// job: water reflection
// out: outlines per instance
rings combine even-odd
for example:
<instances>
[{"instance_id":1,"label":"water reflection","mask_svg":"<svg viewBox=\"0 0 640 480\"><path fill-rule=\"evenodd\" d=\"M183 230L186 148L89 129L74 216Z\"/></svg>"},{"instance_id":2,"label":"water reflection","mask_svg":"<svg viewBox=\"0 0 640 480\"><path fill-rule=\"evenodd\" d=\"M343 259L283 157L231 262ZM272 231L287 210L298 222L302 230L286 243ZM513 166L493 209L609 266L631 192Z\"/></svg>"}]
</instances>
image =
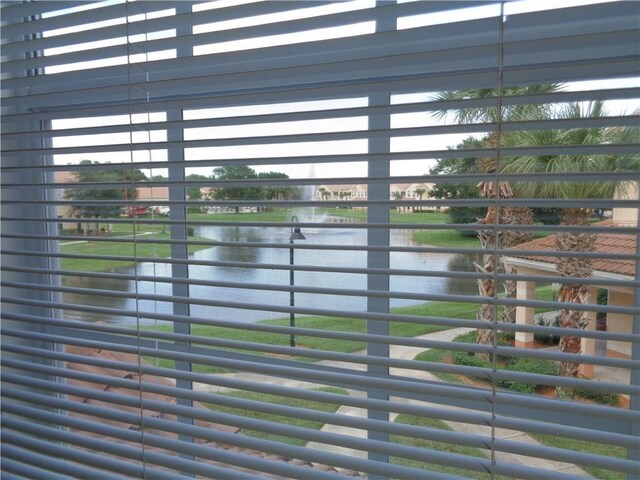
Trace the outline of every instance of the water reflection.
<instances>
[{"instance_id":1,"label":"water reflection","mask_svg":"<svg viewBox=\"0 0 640 480\"><path fill-rule=\"evenodd\" d=\"M190 279L259 286L259 288L233 288L215 285L191 285L190 298L234 302L242 302L257 305L288 306L289 292L265 290L264 285L289 285L289 270L271 269L270 265L289 265L289 228L269 228L226 226L208 226L198 228L196 234L221 241L286 244L288 248L279 248L218 246L195 252L191 257L198 260L247 263L246 267L190 265L189 269ZM477 294L476 281L438 276L393 275L390 279L391 291L424 294ZM390 268L435 272L458 271L473 271L473 261L477 259L467 255L392 252L390 256ZM368 255L363 251L312 250L298 247L295 252L295 264L299 266L366 268ZM151 318L154 312L171 314L173 304L142 299L126 299L95 295L65 294L63 300L68 303L105 306L147 312ZM353 273L338 273L298 270L295 274L295 285L311 287L367 290L367 278L365 274ZM367 231L346 227L337 229L305 229L305 245L367 245ZM253 310L191 304L191 315L217 319L251 322L263 319L284 317L284 313L258 309ZM295 299L297 307L366 311L367 297L297 293ZM134 292L135 283L129 280L106 279L95 285L96 279L84 277L64 277L65 285L100 288L106 290ZM131 324L132 318L67 311L65 317L86 321ZM138 281L137 293L172 296L171 284L154 281ZM138 265L137 272L140 276L171 277L171 265L146 263ZM410 231L392 230L391 245L412 245ZM390 307L418 304L423 301L394 298L390 300ZM132 274L133 267L119 272ZM141 319L141 323L154 323L151 319Z\"/></svg>"},{"instance_id":2,"label":"water reflection","mask_svg":"<svg viewBox=\"0 0 640 480\"><path fill-rule=\"evenodd\" d=\"M458 254L450 256L447 267L449 271L471 272L475 271L474 263L482 264L482 255ZM478 295L478 289L476 280L469 279L447 278L446 281L446 292L451 294L474 295Z\"/></svg>"},{"instance_id":3,"label":"water reflection","mask_svg":"<svg viewBox=\"0 0 640 480\"><path fill-rule=\"evenodd\" d=\"M202 227L196 230L198 235L227 242L259 242L264 241L260 233L260 229L256 227L245 227L231 226L229 227ZM221 261L244 262L259 262L260 248L241 246L221 246L214 249L216 259Z\"/></svg>"},{"instance_id":4,"label":"water reflection","mask_svg":"<svg viewBox=\"0 0 640 480\"><path fill-rule=\"evenodd\" d=\"M133 282L129 280L106 278L97 279L92 277L76 276L64 276L62 280L63 286L81 288L94 288L109 291L129 292L133 290ZM125 308L128 300L127 299L106 295L92 295L73 293L63 293L63 302L73 304L113 308ZM92 312L81 312L70 310L64 310L63 314L65 318L69 319L92 322L96 322L101 321L111 323L121 323L120 321L123 317L108 315Z\"/></svg>"}]
</instances>

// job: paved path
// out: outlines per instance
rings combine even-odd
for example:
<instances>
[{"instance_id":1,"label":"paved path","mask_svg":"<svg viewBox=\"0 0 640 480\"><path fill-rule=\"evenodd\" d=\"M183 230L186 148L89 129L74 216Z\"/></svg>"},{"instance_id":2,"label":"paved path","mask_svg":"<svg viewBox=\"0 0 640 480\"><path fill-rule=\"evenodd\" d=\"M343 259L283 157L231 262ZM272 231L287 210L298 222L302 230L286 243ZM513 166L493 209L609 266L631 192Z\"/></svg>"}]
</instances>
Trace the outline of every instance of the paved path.
<instances>
[{"instance_id":1,"label":"paved path","mask_svg":"<svg viewBox=\"0 0 640 480\"><path fill-rule=\"evenodd\" d=\"M78 240L76 241L70 241L61 243L58 245L63 246L77 244L88 243L89 241L90 240ZM129 235L109 236L105 236L102 238L134 238L133 234ZM151 235L159 232L140 232L135 234L135 237L146 235ZM92 239L91 241L96 241L101 239Z\"/></svg>"},{"instance_id":2,"label":"paved path","mask_svg":"<svg viewBox=\"0 0 640 480\"><path fill-rule=\"evenodd\" d=\"M539 468L557 472L590 477L585 471L574 465L556 461L517 455L503 452L496 452L496 460L498 461ZM317 384L250 373L232 373L225 376L291 387L308 388L318 388ZM477 425L448 421L444 422L454 431L491 437L492 431L490 426ZM497 428L494 432L496 438L529 444L541 445L536 440L522 432ZM307 447L319 450L343 454L355 457L366 458L366 452L315 442L308 442ZM396 359L412 360L420 353L428 349L420 347L413 347L390 345L390 357ZM473 329L457 328L415 337L421 339L448 341ZM432 381L441 381L429 372L410 369L390 368L390 374ZM326 424L321 430L327 432L362 438L366 438L366 431L359 429L330 424ZM356 370L366 370L366 365L347 362L327 361L322 361L317 364ZM366 410L350 406L342 406L337 410L337 414L364 418L367 414ZM442 408L442 404L430 404L404 398L392 397L393 402L409 402L427 406ZM193 388L214 392L226 390L226 388L200 384L196 384ZM349 390L351 396L365 396L364 392L356 390ZM394 421L398 414L391 412L389 421ZM364 350L353 354L367 354Z\"/></svg>"}]
</instances>

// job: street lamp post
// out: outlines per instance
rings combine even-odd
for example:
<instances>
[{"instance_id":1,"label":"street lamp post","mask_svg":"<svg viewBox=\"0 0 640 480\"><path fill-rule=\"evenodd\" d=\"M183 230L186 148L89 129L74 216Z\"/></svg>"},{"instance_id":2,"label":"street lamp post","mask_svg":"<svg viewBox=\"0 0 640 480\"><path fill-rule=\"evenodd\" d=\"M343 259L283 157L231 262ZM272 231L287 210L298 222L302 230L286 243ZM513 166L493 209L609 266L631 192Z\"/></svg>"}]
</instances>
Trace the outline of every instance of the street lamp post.
<instances>
[{"instance_id":1,"label":"street lamp post","mask_svg":"<svg viewBox=\"0 0 640 480\"><path fill-rule=\"evenodd\" d=\"M306 238L301 232L300 227L293 227L293 223L298 221L297 216L293 216L291 220L292 224L289 240L290 244L289 253L290 267L289 283L291 288L290 291L290 307L294 307L294 293L293 289L294 283L294 240L305 240ZM290 328L295 328L295 314L292 309L290 313ZM290 346L295 348L295 336L292 330L290 334Z\"/></svg>"}]
</instances>

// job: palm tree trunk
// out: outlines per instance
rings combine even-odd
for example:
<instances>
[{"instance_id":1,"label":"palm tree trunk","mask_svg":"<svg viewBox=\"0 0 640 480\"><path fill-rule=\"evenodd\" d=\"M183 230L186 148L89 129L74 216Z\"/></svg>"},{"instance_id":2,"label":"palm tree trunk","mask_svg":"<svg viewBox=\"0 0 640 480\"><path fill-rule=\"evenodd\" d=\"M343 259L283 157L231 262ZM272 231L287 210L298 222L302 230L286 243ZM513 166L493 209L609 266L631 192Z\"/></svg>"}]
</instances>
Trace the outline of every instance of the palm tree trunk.
<instances>
[{"instance_id":1,"label":"palm tree trunk","mask_svg":"<svg viewBox=\"0 0 640 480\"><path fill-rule=\"evenodd\" d=\"M478 231L478 235L482 249L486 252L483 256L483 267L475 263L476 271L486 274L486 278L478 279L479 293L481 297L493 298L497 295L495 278L491 276L501 265L493 252L496 248L502 248L509 239L510 232L498 229L497 233L491 229L483 229ZM484 182L479 185L481 195L486 198L510 198L514 195L508 182ZM484 219L480 220L478 224L491 225L502 225L512 223L510 208L500 208L490 207ZM490 304L480 304L477 319L481 321L493 322L497 320L495 314L496 309ZM495 331L491 329L478 329L476 335L476 343L481 344L493 344ZM492 173L495 164L490 159L485 161L479 160L478 163L486 173ZM483 354L477 353L478 358L490 359L490 354Z\"/></svg>"},{"instance_id":2,"label":"palm tree trunk","mask_svg":"<svg viewBox=\"0 0 640 480\"><path fill-rule=\"evenodd\" d=\"M584 329L588 323L584 316L584 312L578 307L588 302L588 287L583 283L578 281L574 283L566 283L561 286L559 294L559 301L576 304L576 308L565 308L560 311L560 326L565 329ZM556 235L556 247L558 251L589 252L595 251L595 235L587 233L561 232ZM579 279L591 277L592 271L592 258L559 257L558 272L561 276ZM589 210L571 207L571 209L565 209L562 215L562 225L583 226L588 225ZM569 336L561 336L559 347L560 352L576 355L581 355L581 337ZM559 363L559 375L567 377L574 377L578 375L579 362L569 362L565 361ZM557 396L566 397L572 396L572 388L557 387Z\"/></svg>"},{"instance_id":3,"label":"palm tree trunk","mask_svg":"<svg viewBox=\"0 0 640 480\"><path fill-rule=\"evenodd\" d=\"M520 225L533 225L533 211L528 207L512 207L510 210L511 221L515 224ZM529 231L511 231L509 237L504 246L506 248L511 247L533 240L533 232ZM516 305L505 305L503 312L503 321L509 323L515 323L516 319ZM505 280L504 285L506 298L515 299L517 292L517 280ZM516 273L516 270L512 264L503 261L502 264L505 274L511 275Z\"/></svg>"},{"instance_id":4,"label":"palm tree trunk","mask_svg":"<svg viewBox=\"0 0 640 480\"><path fill-rule=\"evenodd\" d=\"M482 256L484 265L474 264L477 272L488 276L477 280L480 297L493 298L495 295L496 281L490 276L493 271L496 264L494 254L486 254ZM494 322L494 306L487 303L480 304L477 316L478 321ZM483 328L476 329L476 343L481 344L493 344L494 336L495 333L493 329ZM481 230L479 235L483 249L491 250L490 244L494 242L492 232L487 230ZM476 356L485 360L490 360L492 356L488 353L476 353Z\"/></svg>"}]
</instances>

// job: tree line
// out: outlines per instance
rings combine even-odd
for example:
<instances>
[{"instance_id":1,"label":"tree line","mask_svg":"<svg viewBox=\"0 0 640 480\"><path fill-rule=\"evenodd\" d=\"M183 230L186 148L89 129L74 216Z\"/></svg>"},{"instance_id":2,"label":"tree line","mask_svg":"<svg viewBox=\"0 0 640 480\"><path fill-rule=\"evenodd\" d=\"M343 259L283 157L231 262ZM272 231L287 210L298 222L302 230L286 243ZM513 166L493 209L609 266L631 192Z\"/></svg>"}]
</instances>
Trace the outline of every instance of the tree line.
<instances>
[{"instance_id":1,"label":"tree line","mask_svg":"<svg viewBox=\"0 0 640 480\"><path fill-rule=\"evenodd\" d=\"M78 187L67 188L63 194L64 199L90 203L72 206L72 215L81 218L116 218L122 213L122 206L100 204L103 202L125 200L136 200L137 188L127 185L135 183L135 187L147 186L152 187L154 183L168 182L168 178L161 175L156 175L149 178L139 169L124 168L118 169L103 169L98 167L91 169L81 169L74 174L74 180L78 183ZM200 186L189 187L185 190L187 199L194 202L208 199L217 200L291 200L299 197L299 187L275 185L212 187L205 194ZM209 176L200 174L190 174L185 177L186 182L211 182L229 180L247 180L248 185L253 180L278 179L290 178L285 173L272 171L259 173L247 166L216 167ZM81 184L113 184L113 188L93 188ZM79 165L99 165L99 161L83 160ZM202 211L198 205L189 207L195 211Z\"/></svg>"}]
</instances>

